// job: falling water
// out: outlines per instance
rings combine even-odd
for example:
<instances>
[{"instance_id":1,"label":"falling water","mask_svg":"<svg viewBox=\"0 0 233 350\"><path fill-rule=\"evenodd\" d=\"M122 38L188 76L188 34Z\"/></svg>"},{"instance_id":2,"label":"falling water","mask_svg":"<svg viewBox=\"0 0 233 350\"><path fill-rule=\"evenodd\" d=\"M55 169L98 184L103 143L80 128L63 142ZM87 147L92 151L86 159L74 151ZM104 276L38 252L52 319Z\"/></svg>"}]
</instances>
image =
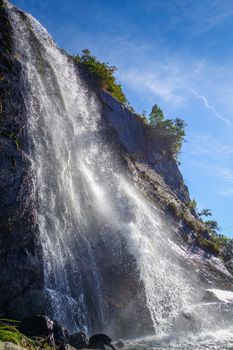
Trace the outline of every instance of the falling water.
<instances>
[{"instance_id":1,"label":"falling water","mask_svg":"<svg viewBox=\"0 0 233 350\"><path fill-rule=\"evenodd\" d=\"M161 220L157 209L142 196L119 165L118 153L104 139L100 105L96 96L82 80L77 70L70 59L58 49L47 32L32 16L24 14L11 7L11 18L15 32L15 45L22 64L25 84L27 91L25 98L28 116L28 127L31 138L30 152L32 158L35 196L37 200L38 222L43 249L45 281L45 287L52 299L53 317L59 320L72 331L83 329L87 331L106 330L111 322L107 292L112 286L106 284L103 264L107 265L109 257L107 250L111 246L113 259L119 260L119 267L125 243L129 255L135 259L141 280L145 289L146 301L156 333L166 333L184 305L192 301L192 294L183 270L176 261L176 247L167 228ZM113 270L112 283L115 278ZM93 322L93 313L96 318Z\"/></svg>"}]
</instances>

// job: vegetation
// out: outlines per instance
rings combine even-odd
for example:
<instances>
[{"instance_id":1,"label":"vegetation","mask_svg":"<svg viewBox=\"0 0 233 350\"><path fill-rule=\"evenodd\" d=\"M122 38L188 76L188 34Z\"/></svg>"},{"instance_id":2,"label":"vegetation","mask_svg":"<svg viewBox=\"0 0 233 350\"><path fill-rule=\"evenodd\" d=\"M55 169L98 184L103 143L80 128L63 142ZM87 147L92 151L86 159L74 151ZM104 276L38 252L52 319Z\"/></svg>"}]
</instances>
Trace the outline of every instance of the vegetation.
<instances>
[{"instance_id":1,"label":"vegetation","mask_svg":"<svg viewBox=\"0 0 233 350\"><path fill-rule=\"evenodd\" d=\"M212 213L210 209L203 209L203 210L197 213L197 215L199 219L204 225L206 229L210 236L210 239L206 239L200 238L200 243L202 247L208 249L217 255L222 255L222 253L228 243L231 239L219 233L220 229L218 222L214 220L204 220L203 217L207 217L212 216Z\"/></svg>"},{"instance_id":2,"label":"vegetation","mask_svg":"<svg viewBox=\"0 0 233 350\"><path fill-rule=\"evenodd\" d=\"M111 93L114 98L118 99L122 103L128 106L129 103L122 89L121 85L117 83L115 78L114 73L117 70L115 66L111 66L107 63L99 61L96 57L91 54L90 50L86 49L82 51L81 55L72 56L72 59L83 67L94 76L96 80L101 87Z\"/></svg>"},{"instance_id":3,"label":"vegetation","mask_svg":"<svg viewBox=\"0 0 233 350\"><path fill-rule=\"evenodd\" d=\"M15 325L16 321L8 320L4 319L0 319L0 341L6 342L10 342L15 344L26 348L30 350L36 350L36 348L32 340L28 338L20 332L18 330L16 326Z\"/></svg>"},{"instance_id":4,"label":"vegetation","mask_svg":"<svg viewBox=\"0 0 233 350\"><path fill-rule=\"evenodd\" d=\"M150 131L149 135L158 140L158 145L165 148L176 159L182 147L185 135L185 121L179 118L173 119L165 119L164 116L163 111L155 104L152 108L149 118L149 122L144 110L141 115L137 115L140 117L144 124L148 126ZM122 89L121 85L117 83L114 74L117 70L115 66L112 66L107 63L99 61L88 49L84 49L81 53L70 57L93 77L95 81L101 88L106 90L120 102L124 104L131 112L136 114L134 109L129 103Z\"/></svg>"},{"instance_id":5,"label":"vegetation","mask_svg":"<svg viewBox=\"0 0 233 350\"><path fill-rule=\"evenodd\" d=\"M183 119L178 118L172 119L165 119L163 112L159 107L155 104L152 108L151 112L149 116L149 125L150 125L153 137L158 139L162 147L166 147L170 153L172 157L177 158L182 146L184 140L185 134L185 127L186 125Z\"/></svg>"},{"instance_id":6,"label":"vegetation","mask_svg":"<svg viewBox=\"0 0 233 350\"><path fill-rule=\"evenodd\" d=\"M194 210L195 211L197 207L197 203L195 199L194 199L192 200L191 200L189 204L189 208Z\"/></svg>"}]
</instances>

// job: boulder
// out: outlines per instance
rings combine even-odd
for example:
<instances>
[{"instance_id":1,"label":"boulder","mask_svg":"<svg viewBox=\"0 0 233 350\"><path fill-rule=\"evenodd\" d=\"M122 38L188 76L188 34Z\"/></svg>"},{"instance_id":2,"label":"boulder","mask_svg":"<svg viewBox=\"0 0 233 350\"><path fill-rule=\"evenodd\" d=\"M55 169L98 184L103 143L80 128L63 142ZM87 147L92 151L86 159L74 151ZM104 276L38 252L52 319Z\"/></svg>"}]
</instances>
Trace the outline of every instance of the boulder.
<instances>
[{"instance_id":1,"label":"boulder","mask_svg":"<svg viewBox=\"0 0 233 350\"><path fill-rule=\"evenodd\" d=\"M55 321L53 321L53 334L55 342L57 345L64 344L68 344L69 342L69 333L59 322Z\"/></svg>"},{"instance_id":2,"label":"boulder","mask_svg":"<svg viewBox=\"0 0 233 350\"><path fill-rule=\"evenodd\" d=\"M19 328L20 332L21 332L27 336L32 337L41 337L46 338L46 339L50 345L54 345L53 331L53 327L54 323L50 318L44 315L34 315L36 316L31 316L23 319L20 324Z\"/></svg>"},{"instance_id":3,"label":"boulder","mask_svg":"<svg viewBox=\"0 0 233 350\"><path fill-rule=\"evenodd\" d=\"M123 348L125 345L123 341L124 340L119 339L121 340L119 340L115 343L116 347L121 348Z\"/></svg>"},{"instance_id":4,"label":"boulder","mask_svg":"<svg viewBox=\"0 0 233 350\"><path fill-rule=\"evenodd\" d=\"M113 345L111 344L112 340L110 337L104 334L96 334L92 336L91 336L89 340L88 348L93 349L101 349L105 350L105 346L109 346L110 348L115 349Z\"/></svg>"},{"instance_id":5,"label":"boulder","mask_svg":"<svg viewBox=\"0 0 233 350\"><path fill-rule=\"evenodd\" d=\"M84 332L79 332L70 336L69 340L69 344L73 347L77 349L84 349L88 347L88 340Z\"/></svg>"}]
</instances>

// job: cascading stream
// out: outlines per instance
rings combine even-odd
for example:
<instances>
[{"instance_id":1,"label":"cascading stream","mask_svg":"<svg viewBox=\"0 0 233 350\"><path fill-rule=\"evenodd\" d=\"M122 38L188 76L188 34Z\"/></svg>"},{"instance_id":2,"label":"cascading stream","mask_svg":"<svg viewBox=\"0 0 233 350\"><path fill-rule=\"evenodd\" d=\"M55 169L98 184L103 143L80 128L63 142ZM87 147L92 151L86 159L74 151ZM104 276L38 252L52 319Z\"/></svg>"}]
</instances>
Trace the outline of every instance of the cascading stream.
<instances>
[{"instance_id":1,"label":"cascading stream","mask_svg":"<svg viewBox=\"0 0 233 350\"><path fill-rule=\"evenodd\" d=\"M44 28L32 17L11 7L11 19L13 23L16 49L23 67L24 78L28 93L25 98L28 114L28 126L31 137L31 154L33 166L35 195L38 208L38 221L43 248L45 279L45 286L52 299L53 317L59 320L71 330L84 329L85 331L106 330L114 317L111 313L111 292L117 294L111 285L116 279L115 273L122 277L118 286L129 283L124 277L128 272L111 271L110 282L105 280L109 257L115 261L113 266L125 266L125 244L128 255L135 258L139 272L138 286L142 281L145 291L147 305L156 332L166 332L184 305L188 303L192 297L183 270L176 261L174 245L170 244L170 234L159 216L157 209L144 198L123 172L117 161L116 150L112 149L102 136L101 109L95 94L88 89L70 59L57 48ZM131 319L130 312L122 317ZM110 254L107 249L112 249Z\"/></svg>"}]
</instances>

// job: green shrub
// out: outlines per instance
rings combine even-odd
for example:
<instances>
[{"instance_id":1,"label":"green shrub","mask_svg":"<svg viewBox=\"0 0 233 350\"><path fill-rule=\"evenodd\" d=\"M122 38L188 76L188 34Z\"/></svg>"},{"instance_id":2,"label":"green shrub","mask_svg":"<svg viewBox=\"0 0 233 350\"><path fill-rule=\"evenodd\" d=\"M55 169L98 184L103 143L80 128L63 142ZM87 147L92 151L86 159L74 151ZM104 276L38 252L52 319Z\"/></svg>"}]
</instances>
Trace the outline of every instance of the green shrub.
<instances>
[{"instance_id":1,"label":"green shrub","mask_svg":"<svg viewBox=\"0 0 233 350\"><path fill-rule=\"evenodd\" d=\"M161 149L165 149L169 152L172 157L177 158L182 146L184 140L185 134L185 127L186 125L183 119L178 118L174 119L165 119L163 112L157 105L154 105L149 116L149 120L150 124L149 133L150 137L157 140L158 144Z\"/></svg>"},{"instance_id":2,"label":"green shrub","mask_svg":"<svg viewBox=\"0 0 233 350\"><path fill-rule=\"evenodd\" d=\"M199 240L200 245L204 250L208 250L209 252L214 254L215 255L220 255L221 250L221 246L216 242L215 241L201 238Z\"/></svg>"},{"instance_id":3,"label":"green shrub","mask_svg":"<svg viewBox=\"0 0 233 350\"><path fill-rule=\"evenodd\" d=\"M181 217L181 211L178 206L177 206L175 202L172 201L167 204L167 209L178 218Z\"/></svg>"},{"instance_id":4,"label":"green shrub","mask_svg":"<svg viewBox=\"0 0 233 350\"><path fill-rule=\"evenodd\" d=\"M101 62L94 56L92 55L89 49L82 50L82 55L71 56L74 62L79 64L94 76L99 85L104 89L108 91L111 95L117 99L122 103L128 106L129 103L122 89L121 85L116 82L116 78L114 77L114 73L116 70L116 66L111 66L107 63Z\"/></svg>"},{"instance_id":5,"label":"green shrub","mask_svg":"<svg viewBox=\"0 0 233 350\"><path fill-rule=\"evenodd\" d=\"M220 234L215 233L208 239L204 239L203 237L199 237L199 242L200 246L204 249L207 249L212 253L219 256L222 256L222 252L224 248L231 240L231 239L225 236Z\"/></svg>"},{"instance_id":6,"label":"green shrub","mask_svg":"<svg viewBox=\"0 0 233 350\"><path fill-rule=\"evenodd\" d=\"M189 208L195 210L196 210L197 206L197 203L195 199L194 199L190 201L188 205Z\"/></svg>"}]
</instances>

